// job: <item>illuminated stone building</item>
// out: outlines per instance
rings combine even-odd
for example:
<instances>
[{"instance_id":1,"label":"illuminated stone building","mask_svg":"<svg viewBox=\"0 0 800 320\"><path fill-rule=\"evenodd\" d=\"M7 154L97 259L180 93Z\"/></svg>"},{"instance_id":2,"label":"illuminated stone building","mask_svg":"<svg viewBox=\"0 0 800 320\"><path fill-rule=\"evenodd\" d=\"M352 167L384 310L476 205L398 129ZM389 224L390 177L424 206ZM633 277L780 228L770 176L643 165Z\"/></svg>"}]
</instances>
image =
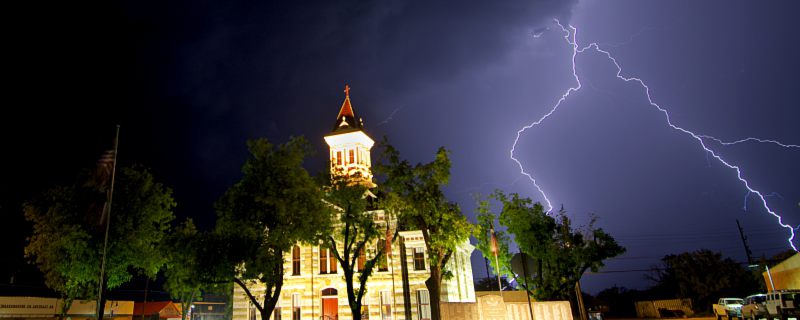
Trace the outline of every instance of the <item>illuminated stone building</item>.
<instances>
[{"instance_id":1,"label":"illuminated stone building","mask_svg":"<svg viewBox=\"0 0 800 320\"><path fill-rule=\"evenodd\" d=\"M401 231L391 245L392 253L380 261L367 283L367 293L363 299L364 319L430 319L430 298L424 282L429 276L429 269L423 236L420 231ZM285 277L280 299L271 319L351 319L343 273L336 259L331 252L323 247L297 244L285 259ZM340 109L332 132L324 137L330 149L330 167L332 175L342 175L351 181L373 187L370 150L375 142L365 133L362 119L358 118L350 102L349 87L345 87L345 100ZM446 268L454 275L442 283L442 302L475 302L475 296L470 258L473 248L466 240L452 256ZM234 286L233 318L237 320L256 320L260 318L257 309L250 302L241 288ZM374 221L385 228L387 217L382 210L373 210ZM371 257L379 243L375 243L365 254ZM251 288L254 294L263 296L263 288ZM389 221L390 228L396 226L396 221Z\"/></svg>"}]
</instances>

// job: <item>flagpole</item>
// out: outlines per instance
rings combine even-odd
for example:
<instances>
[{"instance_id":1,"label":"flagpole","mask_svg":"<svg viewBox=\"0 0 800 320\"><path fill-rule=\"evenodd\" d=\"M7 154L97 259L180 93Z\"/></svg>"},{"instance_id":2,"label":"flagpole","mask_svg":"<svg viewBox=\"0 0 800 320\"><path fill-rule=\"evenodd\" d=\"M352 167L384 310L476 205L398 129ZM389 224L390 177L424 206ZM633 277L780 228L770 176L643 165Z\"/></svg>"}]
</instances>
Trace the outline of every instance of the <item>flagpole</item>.
<instances>
[{"instance_id":1,"label":"flagpole","mask_svg":"<svg viewBox=\"0 0 800 320\"><path fill-rule=\"evenodd\" d=\"M392 255L392 251L391 245L392 237L390 225L390 220L387 220L387 244L386 249L388 249L387 256L388 254L389 265L391 269L392 285L392 309L393 307L392 317L396 319L395 314L397 312L395 296L396 296L395 282L394 269Z\"/></svg>"},{"instance_id":2,"label":"flagpole","mask_svg":"<svg viewBox=\"0 0 800 320\"><path fill-rule=\"evenodd\" d=\"M102 320L104 311L103 295L104 283L104 278L106 258L108 238L111 220L111 209L115 180L115 175L117 160L118 144L120 125L116 125L116 132L114 142L114 151L112 167L111 181L107 204L108 209L106 215L106 224L102 257L101 269L99 283L97 305L97 319Z\"/></svg>"}]
</instances>

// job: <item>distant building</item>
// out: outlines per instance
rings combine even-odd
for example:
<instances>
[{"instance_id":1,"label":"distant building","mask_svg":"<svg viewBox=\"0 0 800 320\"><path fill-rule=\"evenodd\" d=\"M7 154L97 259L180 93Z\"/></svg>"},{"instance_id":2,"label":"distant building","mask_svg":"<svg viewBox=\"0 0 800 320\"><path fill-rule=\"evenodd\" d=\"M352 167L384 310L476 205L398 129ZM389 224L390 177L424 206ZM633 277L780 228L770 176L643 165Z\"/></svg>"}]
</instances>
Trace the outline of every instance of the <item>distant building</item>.
<instances>
[{"instance_id":1,"label":"distant building","mask_svg":"<svg viewBox=\"0 0 800 320\"><path fill-rule=\"evenodd\" d=\"M28 297L0 297L0 318L13 319L35 319L39 320L50 319L56 319L61 311L63 306L63 300L56 298ZM104 318L118 320L132 320L132 313L134 305L134 301L107 301L105 305ZM73 320L96 319L96 301L88 300L74 300L66 314L68 318Z\"/></svg>"},{"instance_id":2,"label":"distant building","mask_svg":"<svg viewBox=\"0 0 800 320\"><path fill-rule=\"evenodd\" d=\"M135 302L133 310L134 319L138 320L142 319L147 320L158 320L163 319L180 320L182 317L182 312L179 305L171 301L157 301L153 302Z\"/></svg>"},{"instance_id":3,"label":"distant building","mask_svg":"<svg viewBox=\"0 0 800 320\"><path fill-rule=\"evenodd\" d=\"M764 270L763 275L768 290L771 289L770 280L770 274L776 290L791 289L800 289L800 253L797 253L771 268L769 274Z\"/></svg>"},{"instance_id":4,"label":"distant building","mask_svg":"<svg viewBox=\"0 0 800 320\"><path fill-rule=\"evenodd\" d=\"M226 302L208 301L200 301L194 303L189 314L191 320L221 320L225 319L226 313Z\"/></svg>"},{"instance_id":5,"label":"distant building","mask_svg":"<svg viewBox=\"0 0 800 320\"><path fill-rule=\"evenodd\" d=\"M429 268L422 231L400 231L398 238L392 242L392 253L381 260L367 283L368 292L363 301L364 319L430 319L430 297L424 282L429 276ZM342 272L337 260L329 250L319 246L308 246L297 244L286 258L285 277L280 299L274 311L273 319L351 319L351 315ZM375 142L365 133L362 119L357 117L349 99L349 87L346 87L344 101L339 111L332 132L324 137L330 149L330 169L333 176L344 177L354 182L373 187L370 151ZM458 247L446 268L454 276L442 284L442 302L475 302L475 296L470 256L474 248L466 241ZM257 320L260 316L239 285L234 285L233 318L237 320ZM388 221L391 229L397 222L388 220L382 209L371 210L375 223L385 227ZM366 251L356 267L360 268L367 257L372 258L380 241ZM263 293L263 287L251 289Z\"/></svg>"}]
</instances>

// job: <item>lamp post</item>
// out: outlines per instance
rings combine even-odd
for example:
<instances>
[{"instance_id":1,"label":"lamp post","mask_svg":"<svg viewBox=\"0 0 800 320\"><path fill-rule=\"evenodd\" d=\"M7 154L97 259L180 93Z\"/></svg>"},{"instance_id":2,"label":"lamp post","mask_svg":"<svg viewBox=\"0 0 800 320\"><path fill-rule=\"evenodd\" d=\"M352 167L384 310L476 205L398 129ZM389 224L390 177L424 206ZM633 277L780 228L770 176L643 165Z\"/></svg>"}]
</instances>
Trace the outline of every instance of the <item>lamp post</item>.
<instances>
[{"instance_id":1,"label":"lamp post","mask_svg":"<svg viewBox=\"0 0 800 320\"><path fill-rule=\"evenodd\" d=\"M771 289L770 291L775 291L775 287L771 274L770 270L767 264L765 264L766 271L768 276L769 282ZM759 264L751 264L753 265L749 265L748 268L756 268L760 266Z\"/></svg>"}]
</instances>

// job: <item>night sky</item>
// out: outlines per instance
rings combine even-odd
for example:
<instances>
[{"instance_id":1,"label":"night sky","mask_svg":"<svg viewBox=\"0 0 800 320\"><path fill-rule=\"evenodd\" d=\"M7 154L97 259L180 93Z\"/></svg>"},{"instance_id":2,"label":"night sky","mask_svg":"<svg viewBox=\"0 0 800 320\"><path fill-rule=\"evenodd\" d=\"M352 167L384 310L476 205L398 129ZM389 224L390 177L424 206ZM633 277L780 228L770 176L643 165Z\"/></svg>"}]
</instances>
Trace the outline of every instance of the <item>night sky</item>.
<instances>
[{"instance_id":1,"label":"night sky","mask_svg":"<svg viewBox=\"0 0 800 320\"><path fill-rule=\"evenodd\" d=\"M30 227L22 218L21 203L51 185L69 182L79 169L92 166L101 152L111 146L115 124L121 124L120 163L141 163L151 168L156 177L174 190L179 218L191 217L205 229L213 227L213 202L239 178L248 139L263 137L281 143L290 136L305 135L319 151L306 165L312 173L326 170L327 148L322 138L331 128L344 96L342 88L349 83L353 105L373 139L385 136L412 162L430 161L439 145L452 150L452 181L446 192L474 222L474 193L487 194L498 188L542 201L542 196L508 156L518 129L541 118L576 81L572 74L572 49L553 18L577 28L579 45L595 42L615 56L626 77L637 76L647 83L654 101L669 111L674 125L730 141L752 136L800 145L800 108L795 100L800 69L800 29L795 24L798 2L688 1L331 1L279 3L256 1L111 1L15 3L4 9L3 105L0 109L0 216L0 240L4 249L1 284L27 273L22 248ZM741 222L755 257L769 256L789 248L789 230L780 227L736 177L736 172L718 163L688 135L667 127L664 116L649 104L642 86L617 79L615 66L604 56L587 50L575 57L582 88L569 96L549 119L522 134L515 153L527 172L531 173L556 207L563 206L579 225L592 214L629 252L609 261L605 273L584 275L583 288L594 293L613 284L642 289L649 284L640 270L654 266L663 255L708 247L744 263L746 259L735 221ZM742 171L754 189L770 195L767 203L791 225L800 226L800 149L750 142L725 147L708 139L708 146ZM474 277L485 277L482 258L473 256Z\"/></svg>"}]
</instances>

